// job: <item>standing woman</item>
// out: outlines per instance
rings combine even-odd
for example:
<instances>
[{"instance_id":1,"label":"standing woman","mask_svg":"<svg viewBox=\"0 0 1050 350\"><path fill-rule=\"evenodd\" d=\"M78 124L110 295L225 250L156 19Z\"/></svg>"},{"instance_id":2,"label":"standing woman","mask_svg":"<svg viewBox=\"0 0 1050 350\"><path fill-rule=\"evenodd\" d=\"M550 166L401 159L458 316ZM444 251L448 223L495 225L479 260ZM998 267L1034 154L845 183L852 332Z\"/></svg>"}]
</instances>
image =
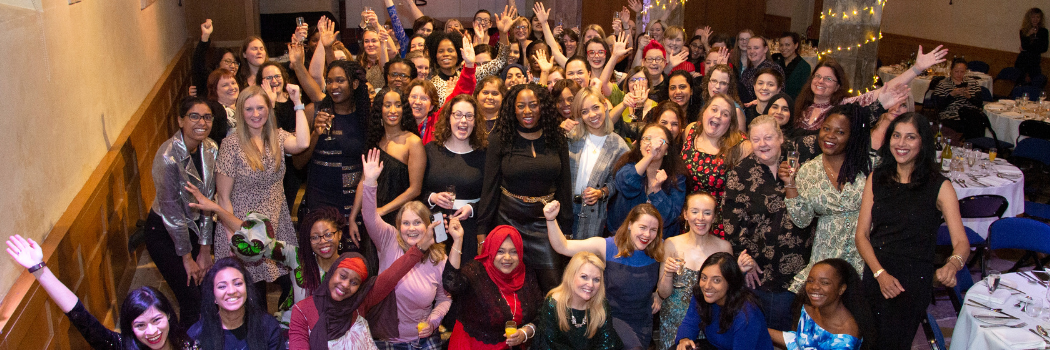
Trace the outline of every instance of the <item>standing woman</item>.
<instances>
[{"instance_id":1,"label":"standing woman","mask_svg":"<svg viewBox=\"0 0 1050 350\"><path fill-rule=\"evenodd\" d=\"M295 235L284 193L282 181L286 167L283 154L299 154L309 146L310 134L298 86L289 84L287 89L296 111L296 131L294 135L278 128L270 99L261 87L250 87L240 94L237 104L238 129L226 138L219 153L216 182L216 202L226 210L236 214L243 220L248 212L258 212L271 218L271 224L275 227L277 238L286 242L295 240ZM275 281L278 277L287 273L286 269L280 267L272 260L264 259L258 263L249 265L247 269L251 274L251 280L258 281L260 290L265 291L265 283ZM225 227L215 232L215 257L231 257L229 234L231 229ZM259 301L265 306L265 298Z\"/></svg>"},{"instance_id":2,"label":"standing woman","mask_svg":"<svg viewBox=\"0 0 1050 350\"><path fill-rule=\"evenodd\" d=\"M580 121L577 115L573 115L572 104L577 94L582 87L574 81L568 79L564 79L550 88L552 96L555 100L555 106L560 118L560 124L567 134L572 133Z\"/></svg>"},{"instance_id":3,"label":"standing woman","mask_svg":"<svg viewBox=\"0 0 1050 350\"><path fill-rule=\"evenodd\" d=\"M257 76L262 64L269 60L263 40L259 37L254 35L246 38L241 47L241 58L242 62L237 73L237 80L240 86L247 87L257 85Z\"/></svg>"},{"instance_id":4,"label":"standing woman","mask_svg":"<svg viewBox=\"0 0 1050 350\"><path fill-rule=\"evenodd\" d=\"M543 218L543 205L553 200L568 203L572 201L572 177L566 139L563 131L560 127L553 100L548 90L540 85L530 83L516 86L509 91L502 106L501 116L488 140L490 146L486 152L485 175L481 199L477 235L487 235L495 226L506 224L516 227L521 231L526 250L530 253L525 258L525 263L536 270L542 290L549 290L558 284L558 276L564 263L560 256L554 252L547 238L546 223ZM571 208L567 206L561 208L558 218L560 226L571 227L573 221Z\"/></svg>"},{"instance_id":5,"label":"standing woman","mask_svg":"<svg viewBox=\"0 0 1050 350\"><path fill-rule=\"evenodd\" d=\"M478 251L477 221L475 217L477 203L481 195L484 178L485 152L486 143L483 120L478 112L477 103L471 95L460 95L451 99L449 103L442 111L436 127L435 140L424 146L427 160L423 183L421 201L427 204L432 209L443 213L448 217L454 217L458 219L464 231L468 233L463 242L466 249L461 254L465 260L472 260Z\"/></svg>"},{"instance_id":6,"label":"standing woman","mask_svg":"<svg viewBox=\"0 0 1050 350\"><path fill-rule=\"evenodd\" d=\"M771 69L779 73L782 78L784 74L782 67L778 65L771 59L767 42L765 38L759 36L755 36L748 39L747 50L747 65L740 76L740 96L741 102L746 103L750 102L756 99L755 79L763 69Z\"/></svg>"},{"instance_id":7,"label":"standing woman","mask_svg":"<svg viewBox=\"0 0 1050 350\"><path fill-rule=\"evenodd\" d=\"M152 171L156 195L146 223L146 245L151 257L175 296L182 311L182 326L185 330L199 318L200 300L200 290L197 286L212 263L212 238L214 223L211 216L189 206L197 200L183 188L189 183L202 190L207 197L215 197L215 168L219 150L215 142L208 138L214 117L206 101L197 97L188 97L181 102L178 119L179 130L160 146L153 160Z\"/></svg>"},{"instance_id":8,"label":"standing woman","mask_svg":"<svg viewBox=\"0 0 1050 350\"><path fill-rule=\"evenodd\" d=\"M573 181L573 213L577 220L572 229L572 239L582 239L603 236L605 232L608 200L615 195L615 175L610 166L629 150L628 146L619 135L613 133L613 125L608 112L608 101L597 89L585 88L577 94L571 106L572 118L579 121L569 136L570 169Z\"/></svg>"},{"instance_id":9,"label":"standing woman","mask_svg":"<svg viewBox=\"0 0 1050 350\"><path fill-rule=\"evenodd\" d=\"M752 83L753 89L752 93L756 98L751 102L746 104L745 115L745 119L748 124L758 116L762 114L758 112L768 109L771 99L782 91L784 78L780 73L773 69L769 68L763 68L754 75Z\"/></svg>"},{"instance_id":10,"label":"standing woman","mask_svg":"<svg viewBox=\"0 0 1050 350\"><path fill-rule=\"evenodd\" d=\"M866 182L856 232L856 245L866 264L863 277L864 288L875 316L875 347L881 349L910 349L914 333L932 298L931 276L946 287L954 287L956 283L956 272L964 267L970 248L961 220L956 193L951 183L939 172L934 160L934 141L931 128L925 117L913 112L898 117L891 124L882 144L890 146L880 148L881 162ZM948 226L954 252L942 267L936 269L934 253L937 231L943 217Z\"/></svg>"},{"instance_id":11,"label":"standing woman","mask_svg":"<svg viewBox=\"0 0 1050 350\"><path fill-rule=\"evenodd\" d=\"M685 164L689 192L704 191L715 197L720 208L725 190L726 172L738 164L741 159L752 152L752 143L745 139L733 121L737 119L737 109L733 107L733 102L727 95L714 95L706 103L699 121L691 124L686 128L681 156ZM719 237L724 237L724 232L719 218L712 233ZM721 213L720 209L715 212Z\"/></svg>"},{"instance_id":12,"label":"standing woman","mask_svg":"<svg viewBox=\"0 0 1050 350\"><path fill-rule=\"evenodd\" d=\"M439 32L428 36L426 42L426 47L431 61L435 67L435 71L431 72L431 81L437 90L438 96L437 105L443 105L456 85L455 81L459 76L462 57L458 54L462 45L462 37L458 32L444 33ZM508 61L510 41L510 30L517 13L515 8L506 8L502 16L496 16L496 26L501 32L497 57L476 69L475 80L481 80L489 76L498 75Z\"/></svg>"},{"instance_id":13,"label":"standing woman","mask_svg":"<svg viewBox=\"0 0 1050 350\"><path fill-rule=\"evenodd\" d=\"M683 70L676 70L670 73L668 80L668 92L670 100L682 108L685 113L683 116L686 124L694 122L699 118L699 113L703 103L702 98L698 93L699 91L693 87L694 80L690 72Z\"/></svg>"},{"instance_id":14,"label":"standing woman","mask_svg":"<svg viewBox=\"0 0 1050 350\"><path fill-rule=\"evenodd\" d=\"M378 212L387 222L394 222L395 216L402 205L418 197L421 190L426 163L425 151L419 137L411 112L402 108L408 106L406 95L401 90L387 87L381 90L373 101L366 142L366 149L379 149L380 157L386 166L378 180L377 198Z\"/></svg>"},{"instance_id":15,"label":"standing woman","mask_svg":"<svg viewBox=\"0 0 1050 350\"><path fill-rule=\"evenodd\" d=\"M257 75L256 84L264 89L273 103L273 109L278 126L285 131L294 133L296 125L296 115L293 104L285 90L287 78L287 73L280 63L273 61L269 61L260 66L260 74ZM294 202L298 192L305 179L304 167L296 166L291 156L285 154L285 162L294 166L288 168L283 179L283 185L288 208L294 207Z\"/></svg>"},{"instance_id":16,"label":"standing woman","mask_svg":"<svg viewBox=\"0 0 1050 350\"><path fill-rule=\"evenodd\" d=\"M236 257L225 257L216 261L205 277L202 284L201 319L188 330L188 335L199 342L202 349L221 349L228 350L251 349L284 350L289 346L277 321L267 313L265 304L255 299L258 295L265 297L265 292L257 292L248 272Z\"/></svg>"},{"instance_id":17,"label":"standing woman","mask_svg":"<svg viewBox=\"0 0 1050 350\"><path fill-rule=\"evenodd\" d=\"M720 252L709 256L700 268L699 284L694 288L693 297L683 321L678 329L675 341L678 350L687 350L696 347L694 340L702 333L710 344L721 350L743 349L772 350L773 346L764 318L755 298L749 289L745 286L744 275L731 253Z\"/></svg>"},{"instance_id":18,"label":"standing woman","mask_svg":"<svg viewBox=\"0 0 1050 350\"><path fill-rule=\"evenodd\" d=\"M539 311L536 322L538 333L531 349L543 350L558 349L572 349L605 350L622 349L624 345L613 326L608 305L605 299L604 276L605 262L595 254L588 252L579 252L572 257L565 269L559 286L550 291Z\"/></svg>"},{"instance_id":19,"label":"standing woman","mask_svg":"<svg viewBox=\"0 0 1050 350\"><path fill-rule=\"evenodd\" d=\"M677 215L681 212L686 192L686 180L679 163L677 155L669 154L673 135L668 129L657 124L648 124L642 130L640 139L632 148L619 159L614 167L616 173L615 181L617 194L609 210L607 231L617 232L626 219L630 211L639 204L650 203L660 212L660 216L669 218L663 222L662 232L665 238L676 236L680 231Z\"/></svg>"},{"instance_id":20,"label":"standing woman","mask_svg":"<svg viewBox=\"0 0 1050 350\"><path fill-rule=\"evenodd\" d=\"M234 132L236 125L236 102L240 91L240 87L236 79L236 69L230 70L223 68L218 68L208 75L206 95L213 114L219 119L213 121L212 133L208 136L221 145L221 142L225 137Z\"/></svg>"},{"instance_id":21,"label":"standing woman","mask_svg":"<svg viewBox=\"0 0 1050 350\"><path fill-rule=\"evenodd\" d=\"M1021 45L1019 53L1015 61L1015 66L1023 72L1018 81L1019 84L1024 81L1025 75L1029 75L1030 79L1042 74L1040 65L1042 53L1046 52L1050 43L1048 40L1048 31L1045 27L1043 12L1038 8L1031 8L1025 13L1019 33Z\"/></svg>"},{"instance_id":22,"label":"standing woman","mask_svg":"<svg viewBox=\"0 0 1050 350\"><path fill-rule=\"evenodd\" d=\"M507 94L507 90L502 79L497 76L490 76L480 80L475 88L473 95L478 102L477 117L482 119L484 127L482 135L486 138L492 132L499 117L503 101L503 97Z\"/></svg>"}]
</instances>

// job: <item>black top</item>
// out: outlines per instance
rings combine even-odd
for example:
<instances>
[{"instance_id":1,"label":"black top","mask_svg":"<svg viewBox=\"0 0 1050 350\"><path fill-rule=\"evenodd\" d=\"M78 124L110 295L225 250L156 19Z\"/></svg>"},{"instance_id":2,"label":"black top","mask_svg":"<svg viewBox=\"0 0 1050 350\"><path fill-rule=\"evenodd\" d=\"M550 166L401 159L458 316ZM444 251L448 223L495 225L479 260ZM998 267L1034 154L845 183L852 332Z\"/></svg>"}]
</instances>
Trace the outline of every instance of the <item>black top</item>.
<instances>
[{"instance_id":1,"label":"black top","mask_svg":"<svg viewBox=\"0 0 1050 350\"><path fill-rule=\"evenodd\" d=\"M484 171L485 176L480 204L480 215L478 215L478 234L487 235L495 225L497 216L499 199L502 194L501 187L516 195L534 197L541 197L554 193L554 199L562 203L558 219L561 228L572 228L572 191L570 165L567 144L559 149L549 149L546 145L545 135L533 140L527 140L515 131L511 145L504 145L498 136L490 135ZM535 158L531 151L535 149ZM536 220L545 220L541 217Z\"/></svg>"},{"instance_id":2,"label":"black top","mask_svg":"<svg viewBox=\"0 0 1050 350\"><path fill-rule=\"evenodd\" d=\"M784 74L785 79L789 77L802 60L800 56L796 55L794 60L786 64L782 55L778 53L779 54L774 54L772 58L775 63L782 67Z\"/></svg>"},{"instance_id":3,"label":"black top","mask_svg":"<svg viewBox=\"0 0 1050 350\"><path fill-rule=\"evenodd\" d=\"M485 160L485 150L481 149L463 154L456 154L433 140L424 146L427 158L425 173L420 200L426 203L431 193L446 191L448 185L454 185L456 190L456 198L462 200L477 199L481 197Z\"/></svg>"},{"instance_id":4,"label":"black top","mask_svg":"<svg viewBox=\"0 0 1050 350\"><path fill-rule=\"evenodd\" d=\"M1050 40L1048 40L1048 30L1045 28L1039 28L1034 36L1025 36L1023 32L1019 34L1021 43L1022 51L1031 54L1040 54L1045 53L1048 49L1048 44L1050 44Z\"/></svg>"},{"instance_id":5,"label":"black top","mask_svg":"<svg viewBox=\"0 0 1050 350\"><path fill-rule=\"evenodd\" d=\"M669 91L668 84L669 86L668 78L664 74L662 82L651 88L649 93L648 98L658 103L669 99Z\"/></svg>"},{"instance_id":6,"label":"black top","mask_svg":"<svg viewBox=\"0 0 1050 350\"><path fill-rule=\"evenodd\" d=\"M384 206L408 190L410 183L409 169L407 164L392 156L385 151L380 149L380 161L385 165L377 180L377 207ZM394 210L383 216L384 221L396 226L399 224L394 221L398 210Z\"/></svg>"},{"instance_id":7,"label":"black top","mask_svg":"<svg viewBox=\"0 0 1050 350\"><path fill-rule=\"evenodd\" d=\"M365 153L366 133L366 113L355 112L350 114L336 114L332 120L332 126L328 135L318 136L308 167L306 204L308 208L315 209L324 206L334 206L347 216L351 209L362 166L361 156Z\"/></svg>"},{"instance_id":8,"label":"black top","mask_svg":"<svg viewBox=\"0 0 1050 350\"><path fill-rule=\"evenodd\" d=\"M585 336L591 319L587 319L587 325L576 327L569 321L569 331L562 331L559 326L559 321L557 316L556 303L552 298L547 297L537 317L537 333L530 349L535 350L593 350L622 349L624 344L613 328L609 308L606 303L605 312L607 316L605 323L599 327L595 335L589 339ZM577 310L569 308L567 315L575 318L577 324L582 323L586 314L586 310Z\"/></svg>"},{"instance_id":9,"label":"black top","mask_svg":"<svg viewBox=\"0 0 1050 350\"><path fill-rule=\"evenodd\" d=\"M279 127L290 133L295 134L296 124L296 114L294 110L294 104L290 99L285 102L275 102L274 112L275 114L275 118Z\"/></svg>"},{"instance_id":10,"label":"black top","mask_svg":"<svg viewBox=\"0 0 1050 350\"><path fill-rule=\"evenodd\" d=\"M191 61L191 71L192 83L197 89L197 96L204 97L208 97L207 81L210 71L207 66L206 60L207 54L210 48L210 42L204 41L199 41L195 47Z\"/></svg>"},{"instance_id":11,"label":"black top","mask_svg":"<svg viewBox=\"0 0 1050 350\"><path fill-rule=\"evenodd\" d=\"M877 256L881 259L885 258L926 263L933 263L937 232L943 218L936 205L938 195L941 187L948 180L939 173L935 173L923 184L902 184L895 182L887 183L873 180L873 205L871 210L872 226L870 240Z\"/></svg>"},{"instance_id":12,"label":"black top","mask_svg":"<svg viewBox=\"0 0 1050 350\"><path fill-rule=\"evenodd\" d=\"M78 300L73 309L66 314L70 321L87 341L92 348L98 350L121 350L126 349L123 343L120 333L112 331L104 326L91 314L86 310L82 303ZM182 347L172 347L179 349L193 349L193 345L184 343Z\"/></svg>"},{"instance_id":13,"label":"black top","mask_svg":"<svg viewBox=\"0 0 1050 350\"><path fill-rule=\"evenodd\" d=\"M512 319L510 305L496 285L488 275L484 266L478 261L472 259L461 262L462 269L455 269L450 263L446 263L442 277L444 288L460 306L462 310L475 310L484 312L462 312L458 314L466 317L457 318L468 335L486 344L497 344L506 341L504 330L505 322ZM538 308L543 304L544 293L540 290L536 276L531 269L526 268L525 283L516 293L518 299L514 304L520 303L522 315L522 325L532 323L536 317Z\"/></svg>"},{"instance_id":14,"label":"black top","mask_svg":"<svg viewBox=\"0 0 1050 350\"><path fill-rule=\"evenodd\" d=\"M228 117L226 109L219 102L211 100L207 100L207 104L211 110L213 117L212 128L209 134L209 138L216 142L217 146L221 147L221 142L227 136L229 129ZM198 95L200 96L202 90L198 90ZM204 92L205 96L208 93Z\"/></svg>"}]
</instances>

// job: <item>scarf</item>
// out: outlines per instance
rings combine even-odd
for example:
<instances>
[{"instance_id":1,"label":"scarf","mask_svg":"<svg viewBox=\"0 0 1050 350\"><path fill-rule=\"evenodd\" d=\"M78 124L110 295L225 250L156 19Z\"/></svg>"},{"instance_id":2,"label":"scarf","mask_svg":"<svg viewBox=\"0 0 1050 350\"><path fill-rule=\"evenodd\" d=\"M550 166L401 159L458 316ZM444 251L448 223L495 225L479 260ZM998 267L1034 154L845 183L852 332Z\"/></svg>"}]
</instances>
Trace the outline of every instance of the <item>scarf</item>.
<instances>
[{"instance_id":1,"label":"scarf","mask_svg":"<svg viewBox=\"0 0 1050 350\"><path fill-rule=\"evenodd\" d=\"M321 283L312 293L314 304L318 313L318 321L311 330L309 339L310 349L328 349L328 340L334 340L346 334L356 321L356 312L375 282L376 278L372 277L363 282L357 292L341 301L336 301L331 298L328 286L336 271L345 260L355 258L365 261L363 255L356 253L343 253L330 267Z\"/></svg>"},{"instance_id":2,"label":"scarf","mask_svg":"<svg viewBox=\"0 0 1050 350\"><path fill-rule=\"evenodd\" d=\"M507 225L500 225L493 229L485 240L481 253L476 256L475 260L480 261L484 267L489 277L496 285L502 293L514 293L521 289L524 283L525 277L525 269L524 264L521 258L524 254L522 239L518 230L511 226ZM501 246L508 236L510 238L518 252L519 258L519 264L509 273L504 273L495 266L495 259L500 246Z\"/></svg>"}]
</instances>

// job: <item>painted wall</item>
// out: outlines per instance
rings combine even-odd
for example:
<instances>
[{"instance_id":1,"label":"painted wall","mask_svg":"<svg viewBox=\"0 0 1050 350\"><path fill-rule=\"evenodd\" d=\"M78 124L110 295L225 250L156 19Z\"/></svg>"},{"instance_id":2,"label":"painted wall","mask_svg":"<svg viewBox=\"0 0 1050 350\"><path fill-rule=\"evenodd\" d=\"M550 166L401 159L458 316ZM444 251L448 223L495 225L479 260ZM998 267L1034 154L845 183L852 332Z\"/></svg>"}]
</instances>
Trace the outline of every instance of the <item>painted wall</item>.
<instances>
[{"instance_id":1,"label":"painted wall","mask_svg":"<svg viewBox=\"0 0 1050 350\"><path fill-rule=\"evenodd\" d=\"M502 12L507 0L428 0L426 6L419 6L420 10L426 15L443 20L451 18L471 19L479 9L487 9L493 12ZM361 20L361 13L364 6L370 6L378 13L380 22L388 20L382 2L377 0L346 0L347 23L352 27L356 27ZM407 6L398 6L398 14L405 29L411 29L413 22L409 19ZM525 0L516 0L517 5L520 13L525 12ZM526 11L531 14L531 7ZM413 0L397 0L406 2ZM468 28L471 24L464 23Z\"/></svg>"},{"instance_id":2,"label":"painted wall","mask_svg":"<svg viewBox=\"0 0 1050 350\"><path fill-rule=\"evenodd\" d=\"M0 191L0 212L4 213L4 224L0 226L0 238L16 233L41 241L70 203L107 151L111 141L118 135L187 38L183 10L176 0L159 0L145 9L140 9L140 0L84 0L71 6L68 0L39 0L39 11L0 4L0 65L0 132L0 178L4 179ZM5 294L22 269L3 253L0 260L0 299Z\"/></svg>"},{"instance_id":3,"label":"painted wall","mask_svg":"<svg viewBox=\"0 0 1050 350\"><path fill-rule=\"evenodd\" d=\"M283 0L259 0L259 13L264 14L293 13L300 12L325 12L338 13L338 0L297 0L293 1ZM378 7L378 1L372 0L370 1L376 3L374 6ZM315 23L311 23L312 27Z\"/></svg>"},{"instance_id":4,"label":"painted wall","mask_svg":"<svg viewBox=\"0 0 1050 350\"><path fill-rule=\"evenodd\" d=\"M1050 1L1042 0L1013 0L1008 2L975 0L955 0L951 6L948 1L936 0L910 0L906 1L891 1L885 6L882 19L882 32L928 39L1018 53L1020 49L1018 34L1024 13L1031 7L1041 7L1044 12L1050 10Z\"/></svg>"},{"instance_id":5,"label":"painted wall","mask_svg":"<svg viewBox=\"0 0 1050 350\"><path fill-rule=\"evenodd\" d=\"M791 18L791 31L798 33L805 33L807 28L811 24L813 13L813 8L814 0L766 0L766 12L767 14Z\"/></svg>"}]
</instances>

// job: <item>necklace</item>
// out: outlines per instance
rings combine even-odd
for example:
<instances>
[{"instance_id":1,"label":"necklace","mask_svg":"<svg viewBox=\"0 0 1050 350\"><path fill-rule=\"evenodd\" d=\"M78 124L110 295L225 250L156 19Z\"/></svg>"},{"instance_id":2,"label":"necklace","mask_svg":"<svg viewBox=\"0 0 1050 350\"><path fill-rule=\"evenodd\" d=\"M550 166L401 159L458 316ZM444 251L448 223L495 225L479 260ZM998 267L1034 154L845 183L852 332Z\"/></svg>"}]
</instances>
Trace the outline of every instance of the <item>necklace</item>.
<instances>
[{"instance_id":1,"label":"necklace","mask_svg":"<svg viewBox=\"0 0 1050 350\"><path fill-rule=\"evenodd\" d=\"M838 178L838 172L834 171L828 166L828 162L825 157L822 161L822 164L825 170L829 176L829 181L830 179L833 183L837 182Z\"/></svg>"},{"instance_id":2,"label":"necklace","mask_svg":"<svg viewBox=\"0 0 1050 350\"><path fill-rule=\"evenodd\" d=\"M572 312L572 309L570 309L570 320L572 324L575 328L580 328L586 325L588 321L588 318L586 314L584 316L581 323L577 323L575 316Z\"/></svg>"},{"instance_id":3,"label":"necklace","mask_svg":"<svg viewBox=\"0 0 1050 350\"><path fill-rule=\"evenodd\" d=\"M520 307L520 302L516 294L512 293L512 294L515 298L514 303L511 303L511 302L502 291L499 291L501 295L508 304L511 310L511 320L513 321L517 312L518 308L519 305Z\"/></svg>"}]
</instances>

